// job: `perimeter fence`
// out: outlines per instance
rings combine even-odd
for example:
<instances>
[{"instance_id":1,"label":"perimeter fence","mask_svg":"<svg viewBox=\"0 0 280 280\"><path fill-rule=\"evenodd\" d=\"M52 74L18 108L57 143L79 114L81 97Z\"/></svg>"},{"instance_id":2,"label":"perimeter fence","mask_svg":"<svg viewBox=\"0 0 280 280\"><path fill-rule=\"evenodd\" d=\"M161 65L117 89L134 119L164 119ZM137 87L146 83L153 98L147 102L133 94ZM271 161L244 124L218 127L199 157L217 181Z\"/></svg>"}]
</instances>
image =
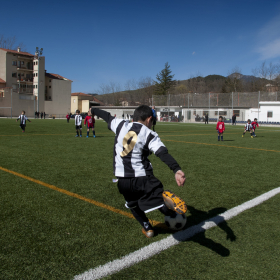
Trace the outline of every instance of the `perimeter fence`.
<instances>
[{"instance_id":1,"label":"perimeter fence","mask_svg":"<svg viewBox=\"0 0 280 280\"><path fill-rule=\"evenodd\" d=\"M152 105L157 106L177 106L191 108L196 108L200 107L212 109L219 107L250 108L258 108L260 101L280 101L280 97L279 92L234 92L230 93L189 93L177 95L152 95Z\"/></svg>"}]
</instances>

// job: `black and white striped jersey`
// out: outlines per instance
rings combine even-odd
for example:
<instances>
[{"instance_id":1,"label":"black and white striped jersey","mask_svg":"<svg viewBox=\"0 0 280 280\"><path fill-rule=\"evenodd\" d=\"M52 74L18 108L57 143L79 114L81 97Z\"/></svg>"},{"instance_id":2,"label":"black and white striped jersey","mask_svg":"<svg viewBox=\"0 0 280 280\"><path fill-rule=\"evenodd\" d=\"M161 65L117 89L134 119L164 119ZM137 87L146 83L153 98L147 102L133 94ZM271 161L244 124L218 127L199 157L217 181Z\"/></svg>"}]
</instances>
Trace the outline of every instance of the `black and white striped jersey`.
<instances>
[{"instance_id":1,"label":"black and white striped jersey","mask_svg":"<svg viewBox=\"0 0 280 280\"><path fill-rule=\"evenodd\" d=\"M251 123L246 123L245 128L246 131L251 131L252 130L252 126Z\"/></svg>"},{"instance_id":2,"label":"black and white striped jersey","mask_svg":"<svg viewBox=\"0 0 280 280\"><path fill-rule=\"evenodd\" d=\"M163 162L167 164L174 173L181 169L177 162L172 156L168 154L168 151L160 139L157 133L151 130L140 122L134 122L130 123L128 120L124 120L112 117L108 112L96 108L92 109L92 113L104 119L108 124L108 128L115 133L114 152L114 172L116 177L139 177L153 174L153 169L148 157L152 153L159 157Z\"/></svg>"},{"instance_id":3,"label":"black and white striped jersey","mask_svg":"<svg viewBox=\"0 0 280 280\"><path fill-rule=\"evenodd\" d=\"M114 118L108 125L109 129L111 129L116 135L115 139L114 156L114 164L115 176L120 177L139 177L148 175L153 173L151 164L148 158L150 152L156 153L161 147L165 147L156 133L152 131L144 125L137 122L129 123L129 121L125 121L120 119Z\"/></svg>"},{"instance_id":4,"label":"black and white striped jersey","mask_svg":"<svg viewBox=\"0 0 280 280\"><path fill-rule=\"evenodd\" d=\"M80 126L82 123L82 116L80 115L75 115L75 124L76 126Z\"/></svg>"},{"instance_id":5,"label":"black and white striped jersey","mask_svg":"<svg viewBox=\"0 0 280 280\"><path fill-rule=\"evenodd\" d=\"M29 119L24 115L21 115L17 118L20 119L20 125L25 125L27 120Z\"/></svg>"}]
</instances>

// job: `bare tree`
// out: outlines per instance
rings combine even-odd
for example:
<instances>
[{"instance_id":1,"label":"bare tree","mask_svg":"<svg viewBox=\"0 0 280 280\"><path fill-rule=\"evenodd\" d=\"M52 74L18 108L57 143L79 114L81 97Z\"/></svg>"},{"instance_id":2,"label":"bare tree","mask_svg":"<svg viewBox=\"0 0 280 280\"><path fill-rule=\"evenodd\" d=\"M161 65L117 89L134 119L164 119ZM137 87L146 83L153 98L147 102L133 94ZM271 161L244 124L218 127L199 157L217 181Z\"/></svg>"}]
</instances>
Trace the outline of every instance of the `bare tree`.
<instances>
[{"instance_id":1,"label":"bare tree","mask_svg":"<svg viewBox=\"0 0 280 280\"><path fill-rule=\"evenodd\" d=\"M4 35L0 35L0 47L5 49L16 50L18 46L19 47L23 50L25 49L25 45L24 47L23 43L17 43L16 37L15 36L11 37L5 37Z\"/></svg>"}]
</instances>

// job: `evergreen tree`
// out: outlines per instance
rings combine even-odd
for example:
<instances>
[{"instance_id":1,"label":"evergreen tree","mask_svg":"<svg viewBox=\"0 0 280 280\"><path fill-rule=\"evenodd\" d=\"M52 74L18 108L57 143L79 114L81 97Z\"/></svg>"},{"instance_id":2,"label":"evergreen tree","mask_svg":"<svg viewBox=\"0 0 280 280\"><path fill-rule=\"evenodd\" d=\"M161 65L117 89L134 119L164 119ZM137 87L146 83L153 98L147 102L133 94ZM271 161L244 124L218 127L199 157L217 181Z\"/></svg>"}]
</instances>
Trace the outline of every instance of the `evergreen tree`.
<instances>
[{"instance_id":1,"label":"evergreen tree","mask_svg":"<svg viewBox=\"0 0 280 280\"><path fill-rule=\"evenodd\" d=\"M156 77L157 81L155 81L155 94L158 95L166 95L168 92L168 90L175 86L176 82L177 81L173 80L174 75L171 75L170 64L169 66L167 61L165 64L165 68L159 73L158 73Z\"/></svg>"}]
</instances>

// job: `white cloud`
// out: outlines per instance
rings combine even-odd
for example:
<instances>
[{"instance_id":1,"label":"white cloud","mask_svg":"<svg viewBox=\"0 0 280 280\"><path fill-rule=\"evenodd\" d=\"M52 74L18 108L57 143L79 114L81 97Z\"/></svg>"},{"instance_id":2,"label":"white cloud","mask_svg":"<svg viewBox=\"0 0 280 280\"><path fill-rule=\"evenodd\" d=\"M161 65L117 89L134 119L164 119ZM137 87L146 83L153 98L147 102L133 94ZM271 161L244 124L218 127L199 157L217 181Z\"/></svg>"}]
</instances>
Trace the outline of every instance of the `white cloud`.
<instances>
[{"instance_id":1,"label":"white cloud","mask_svg":"<svg viewBox=\"0 0 280 280\"><path fill-rule=\"evenodd\" d=\"M258 36L258 45L256 48L256 52L260 54L260 58L263 59L268 59L273 58L280 57L280 16L277 16L266 24L263 28L260 29Z\"/></svg>"},{"instance_id":2,"label":"white cloud","mask_svg":"<svg viewBox=\"0 0 280 280\"><path fill-rule=\"evenodd\" d=\"M196 53L195 50L192 54L193 55L197 54Z\"/></svg>"},{"instance_id":3,"label":"white cloud","mask_svg":"<svg viewBox=\"0 0 280 280\"><path fill-rule=\"evenodd\" d=\"M278 38L271 42L269 42L258 48L258 52L260 53L261 57L261 59L266 59L279 57L280 55L280 38Z\"/></svg>"}]
</instances>

